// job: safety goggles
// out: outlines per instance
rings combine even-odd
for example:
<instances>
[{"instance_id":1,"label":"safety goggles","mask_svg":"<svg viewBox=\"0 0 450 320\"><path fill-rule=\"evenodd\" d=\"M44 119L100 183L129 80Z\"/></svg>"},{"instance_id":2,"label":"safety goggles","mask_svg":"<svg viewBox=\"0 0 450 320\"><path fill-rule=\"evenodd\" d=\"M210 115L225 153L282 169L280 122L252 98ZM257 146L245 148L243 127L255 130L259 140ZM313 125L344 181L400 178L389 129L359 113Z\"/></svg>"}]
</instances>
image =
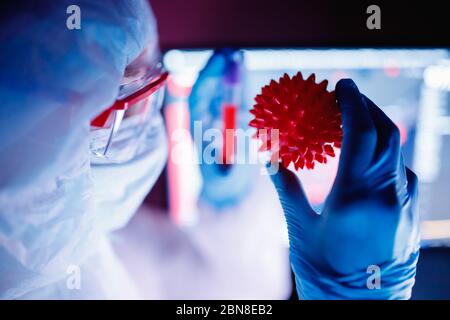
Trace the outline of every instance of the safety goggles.
<instances>
[{"instance_id":1,"label":"safety goggles","mask_svg":"<svg viewBox=\"0 0 450 320\"><path fill-rule=\"evenodd\" d=\"M119 163L125 162L130 160L143 152L144 141L149 134L156 125L155 121L160 120L160 110L163 103L165 86L168 74L159 63L157 66L143 72L141 76L135 77L129 82L129 77L126 82L122 84L119 90L119 95L114 104L105 110L91 121L90 132L90 137L91 163L96 164Z\"/></svg>"}]
</instances>

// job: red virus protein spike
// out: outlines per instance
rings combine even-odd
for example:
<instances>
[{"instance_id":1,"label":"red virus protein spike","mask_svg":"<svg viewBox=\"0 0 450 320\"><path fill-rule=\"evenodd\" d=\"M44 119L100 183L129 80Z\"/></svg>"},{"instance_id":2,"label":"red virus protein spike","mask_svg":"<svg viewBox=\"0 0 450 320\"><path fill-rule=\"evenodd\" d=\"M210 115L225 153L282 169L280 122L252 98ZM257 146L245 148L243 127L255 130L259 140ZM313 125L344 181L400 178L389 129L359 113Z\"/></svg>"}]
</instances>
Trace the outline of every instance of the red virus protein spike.
<instances>
[{"instance_id":1,"label":"red virus protein spike","mask_svg":"<svg viewBox=\"0 0 450 320\"><path fill-rule=\"evenodd\" d=\"M305 168L314 170L315 162L326 163L328 157L335 157L334 148L340 148L342 140L342 122L341 113L337 104L334 91L329 93L326 89L329 81L325 80L320 83L315 83L315 74L311 74L305 81L300 72L291 78L285 73L278 82L271 80L270 84L263 87L260 93L254 98L256 103L250 111L255 118L248 124L257 129L256 137L262 140L263 144L259 151L271 150L273 159L281 159L283 166L287 168L292 161L296 170ZM274 133L273 129L278 129L278 135Z\"/></svg>"}]
</instances>

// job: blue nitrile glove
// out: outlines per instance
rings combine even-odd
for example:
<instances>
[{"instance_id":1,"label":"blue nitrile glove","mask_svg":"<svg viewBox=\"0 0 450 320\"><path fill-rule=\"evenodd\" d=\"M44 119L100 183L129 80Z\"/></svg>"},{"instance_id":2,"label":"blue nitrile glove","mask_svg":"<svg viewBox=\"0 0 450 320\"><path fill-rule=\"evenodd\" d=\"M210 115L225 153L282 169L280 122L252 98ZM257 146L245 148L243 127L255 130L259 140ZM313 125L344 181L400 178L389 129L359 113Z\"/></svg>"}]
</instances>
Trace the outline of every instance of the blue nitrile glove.
<instances>
[{"instance_id":1,"label":"blue nitrile glove","mask_svg":"<svg viewBox=\"0 0 450 320\"><path fill-rule=\"evenodd\" d=\"M301 299L409 299L414 282L419 251L419 222L416 202L418 181L416 175L404 165L400 148L399 131L392 121L371 101L360 92L352 80L340 80L336 86L337 101L342 112L343 124L343 142L336 180L320 215L313 211L302 189L300 181L291 171L281 168L272 178L280 199L286 218L289 234L291 263L295 275L298 294Z\"/></svg>"},{"instance_id":2,"label":"blue nitrile glove","mask_svg":"<svg viewBox=\"0 0 450 320\"><path fill-rule=\"evenodd\" d=\"M189 100L191 124L191 132L194 133L194 122L200 123L204 134L206 130L213 128L217 130L221 130L222 105L226 95L224 88L224 80L227 71L232 63L236 63L236 59L242 59L241 52L231 49L222 49L214 52L204 68L200 73L198 78L193 87ZM203 158L200 166L203 179L203 186L201 198L214 207L219 208L236 204L246 196L250 188L250 180L252 168L248 165L244 164L234 164L226 167L221 164L207 164ZM211 143L207 141L196 141L198 150L200 158L205 148ZM236 157L245 157L245 148L236 150ZM242 128L247 124L238 119L237 128Z\"/></svg>"}]
</instances>

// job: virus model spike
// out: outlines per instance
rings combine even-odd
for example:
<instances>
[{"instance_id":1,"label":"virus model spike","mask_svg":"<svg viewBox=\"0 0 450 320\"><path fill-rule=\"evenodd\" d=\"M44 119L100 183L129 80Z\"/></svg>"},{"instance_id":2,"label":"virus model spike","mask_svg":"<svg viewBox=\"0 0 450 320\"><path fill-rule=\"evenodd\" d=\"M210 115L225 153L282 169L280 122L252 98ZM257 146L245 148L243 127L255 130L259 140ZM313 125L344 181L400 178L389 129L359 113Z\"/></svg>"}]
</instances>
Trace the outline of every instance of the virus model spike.
<instances>
[{"instance_id":1,"label":"virus model spike","mask_svg":"<svg viewBox=\"0 0 450 320\"><path fill-rule=\"evenodd\" d=\"M264 142L259 151L271 150L273 160L281 159L283 166L288 167L292 161L296 170L305 168L314 169L315 163L327 163L327 157L335 157L334 148L340 148L342 140L342 124L341 113L337 104L334 91L329 93L326 88L329 81L325 80L317 84L315 80L315 74L312 74L305 80L300 72L291 78L286 73L277 81L271 80L270 84L263 87L260 94L255 97L255 104L250 112L255 118L248 124L257 129L256 136ZM273 134L272 129L278 129L278 136Z\"/></svg>"}]
</instances>

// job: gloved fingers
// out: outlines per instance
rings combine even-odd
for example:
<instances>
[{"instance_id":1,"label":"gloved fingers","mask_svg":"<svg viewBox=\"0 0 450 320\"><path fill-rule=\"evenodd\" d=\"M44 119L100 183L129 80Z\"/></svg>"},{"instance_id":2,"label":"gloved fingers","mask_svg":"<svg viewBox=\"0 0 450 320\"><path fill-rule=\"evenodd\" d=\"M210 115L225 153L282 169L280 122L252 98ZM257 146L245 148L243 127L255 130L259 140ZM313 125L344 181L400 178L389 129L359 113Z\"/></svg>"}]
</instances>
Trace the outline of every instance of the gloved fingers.
<instances>
[{"instance_id":1,"label":"gloved fingers","mask_svg":"<svg viewBox=\"0 0 450 320\"><path fill-rule=\"evenodd\" d=\"M219 77L223 76L224 72L225 72L226 68L227 57L225 52L219 51L214 51L213 55L211 56L202 70L200 71L197 83L199 83L206 78L213 77Z\"/></svg>"},{"instance_id":2,"label":"gloved fingers","mask_svg":"<svg viewBox=\"0 0 450 320\"><path fill-rule=\"evenodd\" d=\"M275 174L271 175L271 179L275 187L282 206L287 219L297 219L302 222L308 222L320 217L313 209L310 204L299 179L292 171L281 166ZM288 223L292 223L292 221L288 221Z\"/></svg>"},{"instance_id":3,"label":"gloved fingers","mask_svg":"<svg viewBox=\"0 0 450 320\"><path fill-rule=\"evenodd\" d=\"M191 132L194 132L194 121L201 121L203 128L208 129L214 126L214 120L219 120L221 116L221 109L225 98L224 81L232 59L241 58L243 56L237 56L238 50L234 49L227 48L215 50L208 60L206 64L200 72L189 97L189 104L191 124ZM202 173L205 179L218 178L223 183L228 183L228 181L233 181L234 172L232 167L218 163L202 163ZM196 144L199 152L206 152L207 144L200 141L201 145ZM246 181L246 177L242 177L242 182ZM216 156L221 159L221 154ZM237 149L237 154L241 151ZM221 128L216 129L221 130Z\"/></svg>"},{"instance_id":4,"label":"gloved fingers","mask_svg":"<svg viewBox=\"0 0 450 320\"><path fill-rule=\"evenodd\" d=\"M382 172L386 170L397 171L398 168L402 170L400 143L400 132L398 128L390 118L374 103L370 99L363 95L363 98L367 105L377 132L377 141L373 163L371 170Z\"/></svg>"},{"instance_id":5,"label":"gloved fingers","mask_svg":"<svg viewBox=\"0 0 450 320\"><path fill-rule=\"evenodd\" d=\"M205 83L210 80L221 81L226 72L229 61L237 51L233 49L220 49L215 51L209 59L206 64L203 68L199 73L198 77L192 89L190 98L200 99L204 99L204 96L199 96L200 91L204 87Z\"/></svg>"},{"instance_id":6,"label":"gloved fingers","mask_svg":"<svg viewBox=\"0 0 450 320\"><path fill-rule=\"evenodd\" d=\"M407 181L407 187L408 193L412 198L416 198L418 193L418 185L419 183L417 175L411 170L407 167L405 166Z\"/></svg>"},{"instance_id":7,"label":"gloved fingers","mask_svg":"<svg viewBox=\"0 0 450 320\"><path fill-rule=\"evenodd\" d=\"M410 203L411 209L407 211L409 214L410 221L412 228L411 236L411 240L412 244L418 248L420 241L420 219L419 212L417 204L418 198L418 188L419 182L418 178L414 172L407 167L405 167L407 179L407 190Z\"/></svg>"},{"instance_id":8,"label":"gloved fingers","mask_svg":"<svg viewBox=\"0 0 450 320\"><path fill-rule=\"evenodd\" d=\"M398 165L396 172L396 178L398 179L398 183L402 184L405 186L409 185L408 184L408 180L406 167L404 163L404 159L401 151L400 150L400 155ZM407 188L405 188L406 192L408 192Z\"/></svg>"},{"instance_id":9,"label":"gloved fingers","mask_svg":"<svg viewBox=\"0 0 450 320\"><path fill-rule=\"evenodd\" d=\"M191 118L194 120L202 119L209 114L211 105L216 100L220 103L223 94L222 87L222 82L226 72L229 58L234 51L224 49L215 51L208 61L205 66L200 72L198 77L192 89L189 99L189 103L191 114Z\"/></svg>"},{"instance_id":10,"label":"gloved fingers","mask_svg":"<svg viewBox=\"0 0 450 320\"><path fill-rule=\"evenodd\" d=\"M379 174L395 172L396 176L394 177L399 180L400 185L406 184L407 182L405 167L401 150L400 139L400 131L393 121L374 103L368 98L364 96L376 128L377 132L377 142L373 164L369 170L370 174Z\"/></svg>"},{"instance_id":11,"label":"gloved fingers","mask_svg":"<svg viewBox=\"0 0 450 320\"><path fill-rule=\"evenodd\" d=\"M214 100L220 100L221 96L220 85L221 80L225 71L226 61L224 56L214 54L208 61L206 65L202 71L200 71L199 75L192 89L189 99L189 106L191 119L192 121L203 120L207 117L209 117L210 107Z\"/></svg>"},{"instance_id":12,"label":"gloved fingers","mask_svg":"<svg viewBox=\"0 0 450 320\"><path fill-rule=\"evenodd\" d=\"M342 114L343 126L343 140L337 177L359 177L365 172L372 161L375 150L377 137L377 132L367 105L356 85L351 79L344 79L337 82L335 93Z\"/></svg>"}]
</instances>

